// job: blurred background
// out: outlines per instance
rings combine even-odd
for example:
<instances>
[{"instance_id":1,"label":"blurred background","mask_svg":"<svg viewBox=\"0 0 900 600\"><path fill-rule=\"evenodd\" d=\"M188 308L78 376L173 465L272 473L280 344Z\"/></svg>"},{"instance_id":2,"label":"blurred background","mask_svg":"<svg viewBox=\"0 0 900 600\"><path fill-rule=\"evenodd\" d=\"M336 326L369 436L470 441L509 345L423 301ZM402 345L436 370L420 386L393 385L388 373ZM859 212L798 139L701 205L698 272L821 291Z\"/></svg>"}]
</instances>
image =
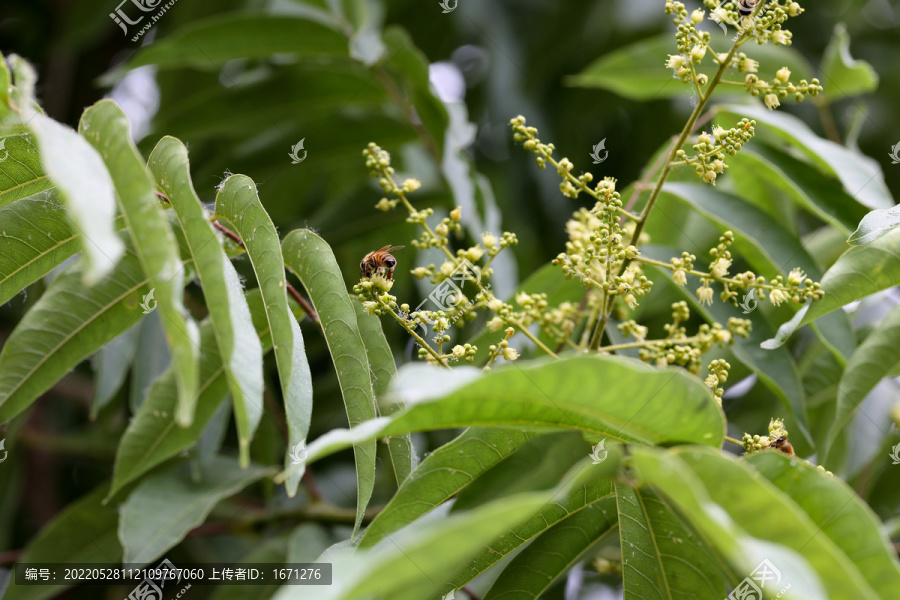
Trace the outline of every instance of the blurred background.
<instances>
[{"instance_id":1,"label":"blurred background","mask_svg":"<svg viewBox=\"0 0 900 600\"><path fill-rule=\"evenodd\" d=\"M107 95L121 104L132 121L133 137L146 158L162 135L176 136L188 145L195 188L204 202L212 203L219 183L230 173L243 173L256 180L263 203L282 235L297 227L311 227L332 245L349 287L357 278L361 256L386 244L405 244L393 293L414 307L431 289L405 274L408 267L432 262L409 246L417 232L400 211L375 211L381 192L365 171L361 150L372 140L393 154L398 172L424 182L413 198L419 208L433 207L438 215L462 203L466 233L458 247L475 242L482 231L516 232L521 243L496 262L495 293L502 298L565 248L565 220L587 201L562 197L555 172L537 169L530 154L513 145L507 122L520 113L581 170L618 178L620 191L637 179L668 139L680 130L691 109L690 91L664 67L665 55L653 54L648 62L660 77L657 90L616 89L615 68L624 80L646 66L626 60L605 67L605 78L572 77L634 44L674 51L673 26L660 0L446 0L447 13L437 0L390 0L363 21L373 28L393 28L386 69L367 64L379 43L362 28L355 57L338 60L316 52L247 58L222 64L191 57L155 55L167 65L121 70L143 48L180 35L203 20L239 15L312 15L336 3L324 0L177 0L146 34L134 41L138 26L123 29L109 17L118 7L135 12L131 2L117 5L117 0L3 0L0 6L0 50L28 58L39 72L37 94L48 115L75 128L83 109ZM0 501L0 550L19 547L68 502L107 477L125 416L122 411L165 367L169 359L153 318L139 324L138 356L128 381L104 403L89 434L83 429L98 395L87 363L54 388L34 407L21 442L32 447L26 472L58 475L19 479L28 506L4 491ZM838 26L847 29L852 56L872 64L880 82L874 92L846 97L826 86L827 104L784 102L781 110L800 116L818 135L858 148L881 165L889 190L900 191L900 167L887 155L900 140L897 106L900 88L900 2L885 0L806 0L806 13L790 22L796 54L791 57L814 77ZM324 342L307 320L302 324L315 380L316 407L311 437L345 423L337 385ZM22 294L0 308L0 345L24 311L40 294ZM761 428L778 402L757 385L759 403L733 416ZM425 76L441 100L425 102L435 114L405 110L397 95L422 93ZM273 423L264 421L256 440L256 452L277 455L284 448ZM682 239L687 250L703 256L719 233L703 228ZM671 296L643 306L642 317L658 326L667 320ZM398 328L384 327L400 364L408 359L408 341ZM332 481L353 489L352 464L335 462ZM324 482L323 494L347 505L353 498ZM600 165L593 165L589 153L602 140L609 155ZM820 224L799 218L791 227L801 236ZM731 37L709 22L708 29L724 50ZM449 432L418 443L420 450L449 438ZM442 139L429 124L435 120L448 122ZM391 65L403 70L407 78L393 77ZM727 171L719 189L729 189ZM25 513L15 522L16 506ZM304 160L294 165L291 152Z\"/></svg>"}]
</instances>

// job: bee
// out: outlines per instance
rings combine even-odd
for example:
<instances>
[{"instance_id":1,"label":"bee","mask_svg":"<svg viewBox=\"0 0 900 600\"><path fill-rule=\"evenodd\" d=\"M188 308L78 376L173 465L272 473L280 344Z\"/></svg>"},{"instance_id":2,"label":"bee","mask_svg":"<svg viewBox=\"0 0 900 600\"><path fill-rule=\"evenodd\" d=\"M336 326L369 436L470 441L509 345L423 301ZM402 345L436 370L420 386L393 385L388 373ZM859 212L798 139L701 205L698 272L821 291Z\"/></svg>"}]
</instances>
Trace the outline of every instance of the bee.
<instances>
[{"instance_id":1,"label":"bee","mask_svg":"<svg viewBox=\"0 0 900 600\"><path fill-rule=\"evenodd\" d=\"M769 446L770 448L774 448L779 450L784 453L790 456L796 456L792 446L787 440L786 438L782 436L773 441Z\"/></svg>"},{"instance_id":2,"label":"bee","mask_svg":"<svg viewBox=\"0 0 900 600\"><path fill-rule=\"evenodd\" d=\"M737 0L736 3L739 13L743 16L749 16L757 5L759 0Z\"/></svg>"},{"instance_id":3,"label":"bee","mask_svg":"<svg viewBox=\"0 0 900 600\"><path fill-rule=\"evenodd\" d=\"M380 271L383 272L388 280L392 280L392 274L398 262L391 253L404 248L406 246L396 246L386 245L378 250L368 253L362 260L360 264L361 277L370 277Z\"/></svg>"}]
</instances>

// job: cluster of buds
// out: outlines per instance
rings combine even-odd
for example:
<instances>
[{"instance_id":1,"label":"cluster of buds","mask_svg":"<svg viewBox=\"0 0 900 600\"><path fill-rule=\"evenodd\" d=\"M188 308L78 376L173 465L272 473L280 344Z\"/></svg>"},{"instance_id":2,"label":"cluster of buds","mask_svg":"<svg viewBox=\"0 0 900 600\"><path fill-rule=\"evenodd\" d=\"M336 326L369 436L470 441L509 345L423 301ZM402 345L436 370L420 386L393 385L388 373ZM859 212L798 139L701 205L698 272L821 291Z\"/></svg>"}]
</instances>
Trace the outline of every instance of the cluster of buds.
<instances>
[{"instance_id":1,"label":"cluster of buds","mask_svg":"<svg viewBox=\"0 0 900 600\"><path fill-rule=\"evenodd\" d=\"M720 386L727 381L729 373L731 367L729 363L723 359L716 359L709 364L708 369L710 373L705 380L705 384L713 390L717 402L721 407L724 388Z\"/></svg>"},{"instance_id":2,"label":"cluster of buds","mask_svg":"<svg viewBox=\"0 0 900 600\"><path fill-rule=\"evenodd\" d=\"M693 147L697 154L689 157L683 149L679 149L676 154L676 158L680 163L693 167L697 175L706 182L714 185L718 175L724 172L727 167L725 163L725 155L735 156L747 142L753 138L755 131L755 121L744 118L736 126L727 130L719 126L714 127L711 134L704 132L699 135L696 143Z\"/></svg>"},{"instance_id":3,"label":"cluster of buds","mask_svg":"<svg viewBox=\"0 0 900 600\"><path fill-rule=\"evenodd\" d=\"M489 370L490 366L495 360L501 356L507 361L514 361L518 359L519 355L516 349L509 346L509 340L515 332L515 328L509 327L505 331L505 337L498 344L489 346L489 358L485 369Z\"/></svg>"},{"instance_id":4,"label":"cluster of buds","mask_svg":"<svg viewBox=\"0 0 900 600\"><path fill-rule=\"evenodd\" d=\"M396 310L397 306L397 298L389 294L393 284L393 280L389 280L380 274L376 274L370 278L363 278L358 284L354 285L352 290L362 304L367 313L371 315L384 315L387 309Z\"/></svg>"},{"instance_id":5,"label":"cluster of buds","mask_svg":"<svg viewBox=\"0 0 900 600\"><path fill-rule=\"evenodd\" d=\"M742 440L742 444L748 453L753 453L770 447L775 440L782 437L786 439L789 437L788 431L784 428L784 424L782 419L776 419L772 418L768 426L768 435L761 436L759 435L752 435L745 433Z\"/></svg>"},{"instance_id":6,"label":"cluster of buds","mask_svg":"<svg viewBox=\"0 0 900 600\"><path fill-rule=\"evenodd\" d=\"M748 72L744 81L746 90L753 96L764 95L764 102L771 111L780 106L780 101L792 94L797 102L803 101L806 96L816 96L825 90L816 77L809 82L802 78L799 83L795 84L790 81L791 72L786 66L778 70L774 79L770 82L763 81L753 72Z\"/></svg>"},{"instance_id":7,"label":"cluster of buds","mask_svg":"<svg viewBox=\"0 0 900 600\"><path fill-rule=\"evenodd\" d=\"M693 64L699 64L704 57L710 41L710 33L697 29L697 25L703 21L705 13L702 9L697 9L689 14L684 4L680 2L667 1L665 5L666 14L674 15L673 22L677 25L676 38L678 51Z\"/></svg>"},{"instance_id":8,"label":"cluster of buds","mask_svg":"<svg viewBox=\"0 0 900 600\"><path fill-rule=\"evenodd\" d=\"M719 23L729 23L735 25L738 29L739 34L745 34L756 39L759 45L772 41L777 45L790 45L792 38L791 32L783 28L784 23L791 17L799 16L804 10L797 2L782 0L770 0L758 3L762 6L752 11L750 15L744 15L739 12L737 0L720 4L721 0L703 0L704 4L711 9L710 20Z\"/></svg>"}]
</instances>

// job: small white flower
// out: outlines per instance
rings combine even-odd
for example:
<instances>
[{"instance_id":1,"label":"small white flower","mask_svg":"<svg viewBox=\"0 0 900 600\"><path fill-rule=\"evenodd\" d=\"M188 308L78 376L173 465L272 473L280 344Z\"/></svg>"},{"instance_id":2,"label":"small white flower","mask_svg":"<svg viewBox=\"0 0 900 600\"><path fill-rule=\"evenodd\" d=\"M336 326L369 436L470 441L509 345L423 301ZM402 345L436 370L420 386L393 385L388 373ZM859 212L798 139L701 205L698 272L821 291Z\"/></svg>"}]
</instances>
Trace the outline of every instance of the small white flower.
<instances>
[{"instance_id":1,"label":"small white flower","mask_svg":"<svg viewBox=\"0 0 900 600\"><path fill-rule=\"evenodd\" d=\"M503 352L504 359L508 361L512 361L516 360L519 356L518 352L513 347L507 347Z\"/></svg>"},{"instance_id":2,"label":"small white flower","mask_svg":"<svg viewBox=\"0 0 900 600\"><path fill-rule=\"evenodd\" d=\"M769 110L773 110L779 106L780 106L780 102L776 94L767 94L764 99L765 103Z\"/></svg>"},{"instance_id":3,"label":"small white flower","mask_svg":"<svg viewBox=\"0 0 900 600\"><path fill-rule=\"evenodd\" d=\"M696 290L698 298L701 304L712 305L713 292L712 288L706 285L704 285Z\"/></svg>"}]
</instances>

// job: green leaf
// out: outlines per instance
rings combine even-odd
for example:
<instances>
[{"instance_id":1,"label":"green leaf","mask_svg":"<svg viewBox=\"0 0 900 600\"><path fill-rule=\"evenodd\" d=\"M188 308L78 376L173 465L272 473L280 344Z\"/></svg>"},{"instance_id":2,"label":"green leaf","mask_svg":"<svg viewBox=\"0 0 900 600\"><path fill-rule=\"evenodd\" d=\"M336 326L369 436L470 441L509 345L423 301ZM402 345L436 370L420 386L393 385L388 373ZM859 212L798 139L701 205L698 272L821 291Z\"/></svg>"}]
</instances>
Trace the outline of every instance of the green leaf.
<instances>
[{"instance_id":1,"label":"green leaf","mask_svg":"<svg viewBox=\"0 0 900 600\"><path fill-rule=\"evenodd\" d=\"M109 169L127 225L158 305L171 353L179 391L179 403L175 418L182 427L190 425L196 405L197 395L199 334L196 323L186 312L182 301L184 271L180 261L178 245L167 220L160 209L154 190L154 185L138 152L131 140L129 123L121 109L112 100L102 100L85 111L78 129L100 154Z\"/></svg>"},{"instance_id":2,"label":"green leaf","mask_svg":"<svg viewBox=\"0 0 900 600\"><path fill-rule=\"evenodd\" d=\"M620 447L609 448L609 453L616 456L608 456L602 467L593 465L590 458L586 458L580 463L572 468L562 479L551 499L535 514L520 524L511 527L490 544L487 548L480 550L461 572L452 578L451 583L452 589L458 589L536 536L540 535L555 525L600 499L612 496L615 490L610 476L614 474L619 464L622 451ZM498 503L517 496L508 496L493 503Z\"/></svg>"},{"instance_id":3,"label":"green leaf","mask_svg":"<svg viewBox=\"0 0 900 600\"><path fill-rule=\"evenodd\" d=\"M241 464L249 464L249 444L263 412L262 348L252 322L250 312L235 270L225 254L220 237L214 232L207 213L193 189L186 148L180 141L166 136L157 145L150 157L148 164L163 191L168 198L179 221L197 271L219 348L220 359L224 365L238 425Z\"/></svg>"},{"instance_id":4,"label":"green leaf","mask_svg":"<svg viewBox=\"0 0 900 600\"><path fill-rule=\"evenodd\" d=\"M361 549L372 546L393 532L409 524L452 497L505 458L513 454L524 444L540 435L532 431L490 427L466 429L460 436L429 454L401 486L388 503L367 528L360 542Z\"/></svg>"},{"instance_id":5,"label":"green leaf","mask_svg":"<svg viewBox=\"0 0 900 600\"><path fill-rule=\"evenodd\" d=\"M787 142L798 150L827 175L837 177L846 193L870 209L889 208L895 204L877 162L872 159L825 139L819 137L799 118L784 112L768 110L761 106L753 105L723 105L717 108L720 114L728 114L737 119L745 117L757 120L757 136L769 134L777 140Z\"/></svg>"},{"instance_id":6,"label":"green leaf","mask_svg":"<svg viewBox=\"0 0 900 600\"><path fill-rule=\"evenodd\" d=\"M356 313L346 289L340 269L330 247L322 238L308 230L294 230L284 238L282 247L285 263L299 278L308 292L320 320L338 377L350 427L353 428L376 417L374 394L366 348L360 334ZM358 530L374 486L376 442L373 438L354 445L357 482L357 515L353 534ZM302 476L302 470L294 468L288 472L298 471Z\"/></svg>"},{"instance_id":7,"label":"green leaf","mask_svg":"<svg viewBox=\"0 0 900 600\"><path fill-rule=\"evenodd\" d=\"M827 458L829 449L867 395L885 377L889 377L894 369L900 366L900 345L896 344L900 336L900 306L896 306L880 323L863 342L847 363L838 386L835 414L830 426L825 447L820 450L820 464L824 464Z\"/></svg>"},{"instance_id":8,"label":"green leaf","mask_svg":"<svg viewBox=\"0 0 900 600\"><path fill-rule=\"evenodd\" d=\"M219 501L234 494L250 484L272 473L272 469L254 465L243 469L235 460L224 457L217 457L199 482L194 480L189 463L180 464L150 476L135 489L121 506L119 529L119 538L124 549L124 563L146 564L156 559L183 539L190 530L203 523L207 515Z\"/></svg>"},{"instance_id":9,"label":"green leaf","mask_svg":"<svg viewBox=\"0 0 900 600\"><path fill-rule=\"evenodd\" d=\"M852 302L896 285L900 277L900 230L895 230L868 245L851 247L827 271L821 281L821 287L825 294L823 298L808 305L794 316L792 320L782 325L774 338L768 340L763 347L772 348L782 345L796 329Z\"/></svg>"},{"instance_id":10,"label":"green leaf","mask_svg":"<svg viewBox=\"0 0 900 600\"><path fill-rule=\"evenodd\" d=\"M21 562L70 564L75 563L91 563L100 566L113 566L120 562L122 555L122 548L115 533L120 516L115 508L101 506L101 500L106 493L107 485L101 485L90 493L67 506L32 539L25 551L17 560ZM4 600L41 600L58 597L61 592L72 586L68 584L52 585L9 585Z\"/></svg>"},{"instance_id":11,"label":"green leaf","mask_svg":"<svg viewBox=\"0 0 900 600\"><path fill-rule=\"evenodd\" d=\"M834 597L876 599L877 595L839 546L821 532L820 528L793 499L757 473L747 464L701 447L685 447L666 452L644 447L634 447L632 455L639 479L654 486L676 504L697 529L732 565L738 574L750 574L763 559L767 559L783 574L781 586L791 582L790 598L826 598L825 589ZM766 587L773 593L779 589Z\"/></svg>"},{"instance_id":12,"label":"green leaf","mask_svg":"<svg viewBox=\"0 0 900 600\"><path fill-rule=\"evenodd\" d=\"M855 59L850 55L850 37L844 24L840 23L835 26L833 35L825 51L822 62L823 81L825 90L825 98L830 102L874 91L878 88L879 79L878 74L868 62Z\"/></svg>"},{"instance_id":13,"label":"green leaf","mask_svg":"<svg viewBox=\"0 0 900 600\"><path fill-rule=\"evenodd\" d=\"M129 248L113 274L94 287L85 287L82 271L84 264L81 260L57 277L42 296L20 321L0 351L0 423L12 419L78 364L139 321L143 315L137 308L137 294L144 290L147 282L135 253Z\"/></svg>"},{"instance_id":14,"label":"green leaf","mask_svg":"<svg viewBox=\"0 0 900 600\"><path fill-rule=\"evenodd\" d=\"M76 132L36 111L24 115L35 139L44 173L58 186L60 195L65 202L68 215L80 235L80 243L86 265L83 274L86 284L95 284L112 271L125 251L122 241L115 233L116 197L113 181L102 156L103 152L96 149ZM45 184L27 185L25 192Z\"/></svg>"},{"instance_id":15,"label":"green leaf","mask_svg":"<svg viewBox=\"0 0 900 600\"><path fill-rule=\"evenodd\" d=\"M330 558L334 572L344 574L334 579L333 585L325 587L299 586L283 586L274 600L361 600L371 598L390 598L394 600L420 600L437 596L439 589L446 586L447 576L465 566L473 554L486 547L499 535L540 510L550 496L546 492L516 495L467 512L423 524L416 524L394 533L380 544L372 548Z\"/></svg>"},{"instance_id":16,"label":"green leaf","mask_svg":"<svg viewBox=\"0 0 900 600\"><path fill-rule=\"evenodd\" d=\"M797 503L822 532L830 538L852 562L871 586L883 600L900 598L900 561L880 521L872 511L847 484L838 478L791 459L782 453L772 452L762 452L745 457L747 461L768 480Z\"/></svg>"},{"instance_id":17,"label":"green leaf","mask_svg":"<svg viewBox=\"0 0 900 600\"><path fill-rule=\"evenodd\" d=\"M0 208L0 279L0 304L2 304L61 264L79 251L78 234L71 229L57 189L52 189L11 203ZM124 220L120 216L116 221L116 229L124 226Z\"/></svg>"},{"instance_id":18,"label":"green leaf","mask_svg":"<svg viewBox=\"0 0 900 600\"><path fill-rule=\"evenodd\" d=\"M216 197L216 215L228 220L243 240L261 291L274 347L289 430L289 447L285 457L285 468L291 464L291 449L305 442L308 433L313 403L311 375L301 330L288 304L286 279L280 241L273 223L260 202L255 183L244 175L231 175L222 185ZM294 496L302 472L290 477L286 483L288 494ZM247 410L253 410L251 437L262 411L261 399L260 404Z\"/></svg>"},{"instance_id":19,"label":"green leaf","mask_svg":"<svg viewBox=\"0 0 900 600\"><path fill-rule=\"evenodd\" d=\"M415 365L401 368L396 391L403 396L406 384L408 409L392 418L382 418L366 424L357 430L334 430L316 440L308 449L310 462L364 440L405 432L473 426L503 426L553 431L570 429L582 431L592 441L608 438L628 443L649 444L693 442L720 448L724 433L724 416L709 390L700 380L679 369L658 369L631 358L600 355L574 355L552 361L538 360L497 368L483 375L474 369L455 368L451 374L428 365Z\"/></svg>"},{"instance_id":20,"label":"green leaf","mask_svg":"<svg viewBox=\"0 0 900 600\"><path fill-rule=\"evenodd\" d=\"M565 518L537 537L508 563L485 596L483 600L531 600L539 597L556 580L569 570L590 547L608 538L616 532L617 515L615 497L607 497L593 503Z\"/></svg>"},{"instance_id":21,"label":"green leaf","mask_svg":"<svg viewBox=\"0 0 900 600\"><path fill-rule=\"evenodd\" d=\"M320 525L316 523L304 523L294 529L289 537L287 563L295 563L314 562L329 545L329 539L326 530Z\"/></svg>"},{"instance_id":22,"label":"green leaf","mask_svg":"<svg viewBox=\"0 0 900 600\"><path fill-rule=\"evenodd\" d=\"M283 53L299 57L334 56L339 58L348 56L347 39L337 31L320 23L302 18L254 14L232 13L195 21L160 40L139 50L127 64L128 70L147 65L155 65L160 68L187 67L206 70L220 69L228 60L262 58Z\"/></svg>"},{"instance_id":23,"label":"green leaf","mask_svg":"<svg viewBox=\"0 0 900 600\"><path fill-rule=\"evenodd\" d=\"M117 451L112 483L107 501L127 485L154 467L171 458L193 445L228 394L228 384L211 322L206 321L200 325L201 342L199 392L198 405L194 420L188 428L178 427L174 418L178 399L174 374L171 367L153 383L145 400L123 434ZM272 348L260 293L254 290L247 294L256 329L266 351Z\"/></svg>"},{"instance_id":24,"label":"green leaf","mask_svg":"<svg viewBox=\"0 0 900 600\"><path fill-rule=\"evenodd\" d=\"M96 387L91 407L91 420L95 419L102 408L106 406L122 386L127 376L136 352L141 325L136 325L131 328L106 344L92 359L92 365L95 373Z\"/></svg>"},{"instance_id":25,"label":"green leaf","mask_svg":"<svg viewBox=\"0 0 900 600\"><path fill-rule=\"evenodd\" d=\"M360 334L365 346L371 371L375 401L379 414L383 416L388 416L404 408L402 403L394 402L386 395L389 383L396 375L397 371L392 352L384 335L380 319L374 315L369 315L360 302L352 302L356 313ZM397 484L401 486L416 466L416 457L409 434L388 437L388 450Z\"/></svg>"},{"instance_id":26,"label":"green leaf","mask_svg":"<svg viewBox=\"0 0 900 600\"><path fill-rule=\"evenodd\" d=\"M890 209L876 209L865 215L859 223L858 227L848 239L847 243L852 246L864 245L872 242L885 235L900 225L900 207L896 206Z\"/></svg>"},{"instance_id":27,"label":"green leaf","mask_svg":"<svg viewBox=\"0 0 900 600\"><path fill-rule=\"evenodd\" d=\"M0 162L0 208L14 201L32 196L54 186L41 165L41 158L29 135L10 136L0 139L4 147L0 151L5 153L6 158Z\"/></svg>"},{"instance_id":28,"label":"green leaf","mask_svg":"<svg viewBox=\"0 0 900 600\"><path fill-rule=\"evenodd\" d=\"M639 490L617 483L615 487L619 516L619 527L623 560L624 591L626 595L648 599L668 600L685 597L715 597L730 583L734 583L738 579L712 548L687 525L664 499L649 490Z\"/></svg>"}]
</instances>

